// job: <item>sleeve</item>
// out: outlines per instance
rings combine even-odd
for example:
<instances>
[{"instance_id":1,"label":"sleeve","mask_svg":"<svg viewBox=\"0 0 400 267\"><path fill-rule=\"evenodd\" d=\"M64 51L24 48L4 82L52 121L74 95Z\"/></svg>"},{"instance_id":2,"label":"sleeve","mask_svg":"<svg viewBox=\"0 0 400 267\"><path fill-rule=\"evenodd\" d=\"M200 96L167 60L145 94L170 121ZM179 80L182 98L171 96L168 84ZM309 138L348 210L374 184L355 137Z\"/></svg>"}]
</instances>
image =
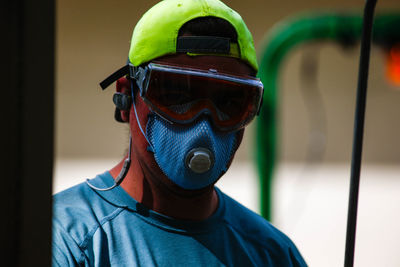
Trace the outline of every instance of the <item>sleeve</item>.
<instances>
[{"instance_id":1,"label":"sleeve","mask_svg":"<svg viewBox=\"0 0 400 267\"><path fill-rule=\"evenodd\" d=\"M285 234L279 230L274 227L276 237L275 241L278 248L279 247L280 252L276 254L277 258L277 262L279 262L278 266L302 267L306 267L308 266L297 247L296 246L292 240ZM280 257L278 255L281 253Z\"/></svg>"},{"instance_id":2,"label":"sleeve","mask_svg":"<svg viewBox=\"0 0 400 267\"><path fill-rule=\"evenodd\" d=\"M294 244L292 244L294 245L290 248L289 253L292 263L292 266L297 267L305 267L309 266L307 264Z\"/></svg>"},{"instance_id":3,"label":"sleeve","mask_svg":"<svg viewBox=\"0 0 400 267\"><path fill-rule=\"evenodd\" d=\"M77 243L75 241L62 227L57 221L53 221L52 238L52 266L82 266L82 261L83 263L85 257L84 254Z\"/></svg>"}]
</instances>

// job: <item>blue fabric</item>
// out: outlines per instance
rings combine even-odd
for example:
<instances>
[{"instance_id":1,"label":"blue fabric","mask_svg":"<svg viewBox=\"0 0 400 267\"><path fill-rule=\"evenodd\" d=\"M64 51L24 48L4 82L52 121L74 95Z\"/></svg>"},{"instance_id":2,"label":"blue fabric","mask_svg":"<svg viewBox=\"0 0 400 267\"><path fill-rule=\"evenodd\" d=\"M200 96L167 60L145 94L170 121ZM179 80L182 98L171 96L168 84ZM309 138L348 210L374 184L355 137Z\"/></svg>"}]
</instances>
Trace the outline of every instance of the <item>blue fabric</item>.
<instances>
[{"instance_id":1,"label":"blue fabric","mask_svg":"<svg viewBox=\"0 0 400 267\"><path fill-rule=\"evenodd\" d=\"M193 266L277 266L281 267L292 266L307 266L299 252L291 241L282 233L262 218L233 200L218 190L219 206L214 215L202 222L179 221L149 210L129 196L122 188L118 187L110 191L101 192L92 190L85 182L62 192L54 196L53 231L53 266ZM113 185L113 179L108 171L91 180L94 185L103 187Z\"/></svg>"},{"instance_id":2,"label":"blue fabric","mask_svg":"<svg viewBox=\"0 0 400 267\"><path fill-rule=\"evenodd\" d=\"M179 186L186 189L201 189L213 183L226 172L228 163L230 162L236 143L236 132L226 133L217 133L212 129L210 121L207 119L200 120L193 125L182 127L167 122L159 116L152 114L149 118L146 128L146 132L154 150L154 158L160 168L170 180ZM203 173L195 173L188 168L185 164L186 155L193 149L199 147L208 149L213 153L215 161L211 169Z\"/></svg>"}]
</instances>

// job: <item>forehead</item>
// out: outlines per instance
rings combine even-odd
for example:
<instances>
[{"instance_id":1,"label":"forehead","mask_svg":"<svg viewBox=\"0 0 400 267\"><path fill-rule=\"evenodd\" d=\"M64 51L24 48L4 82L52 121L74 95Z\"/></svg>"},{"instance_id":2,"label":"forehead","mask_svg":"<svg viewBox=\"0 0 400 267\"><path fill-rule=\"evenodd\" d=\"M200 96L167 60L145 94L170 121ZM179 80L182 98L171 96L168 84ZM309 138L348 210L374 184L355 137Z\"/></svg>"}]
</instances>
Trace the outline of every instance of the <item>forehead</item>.
<instances>
[{"instance_id":1,"label":"forehead","mask_svg":"<svg viewBox=\"0 0 400 267\"><path fill-rule=\"evenodd\" d=\"M176 54L158 58L152 61L156 63L167 64L189 68L205 70L214 69L221 73L231 74L237 76L255 76L255 71L247 64L241 60L237 58L220 56L210 56L206 55L196 56L189 56L185 54Z\"/></svg>"}]
</instances>

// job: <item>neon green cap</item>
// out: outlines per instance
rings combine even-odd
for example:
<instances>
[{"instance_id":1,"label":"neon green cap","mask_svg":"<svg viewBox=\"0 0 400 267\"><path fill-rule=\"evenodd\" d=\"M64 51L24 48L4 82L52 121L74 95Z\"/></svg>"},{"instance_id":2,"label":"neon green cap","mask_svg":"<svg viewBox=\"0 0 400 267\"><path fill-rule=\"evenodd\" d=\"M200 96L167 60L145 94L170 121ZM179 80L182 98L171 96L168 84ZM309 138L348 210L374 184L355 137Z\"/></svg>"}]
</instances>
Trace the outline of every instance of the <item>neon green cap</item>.
<instances>
[{"instance_id":1,"label":"neon green cap","mask_svg":"<svg viewBox=\"0 0 400 267\"><path fill-rule=\"evenodd\" d=\"M135 67L162 56L172 54L176 54L177 39L180 28L187 22L196 18L210 16L224 19L230 23L235 29L237 33L239 50L238 57L245 61L257 71L258 69L257 61L253 38L245 23L239 14L218 0L163 0L154 6L144 14L137 24L133 32L129 54L129 60Z\"/></svg>"}]
</instances>

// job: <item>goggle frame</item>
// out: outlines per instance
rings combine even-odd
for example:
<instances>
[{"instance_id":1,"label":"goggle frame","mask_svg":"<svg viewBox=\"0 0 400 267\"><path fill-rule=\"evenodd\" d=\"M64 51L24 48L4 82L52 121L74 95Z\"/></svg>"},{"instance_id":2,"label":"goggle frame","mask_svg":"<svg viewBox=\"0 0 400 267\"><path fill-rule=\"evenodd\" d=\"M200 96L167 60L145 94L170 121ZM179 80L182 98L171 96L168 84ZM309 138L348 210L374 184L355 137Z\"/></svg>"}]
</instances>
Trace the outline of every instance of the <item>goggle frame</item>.
<instances>
[{"instance_id":1,"label":"goggle frame","mask_svg":"<svg viewBox=\"0 0 400 267\"><path fill-rule=\"evenodd\" d=\"M258 115L262 104L263 92L264 88L260 79L253 77L246 78L223 73L219 73L216 69L210 69L208 70L189 68L151 62L145 65L137 66L137 67L129 63L129 77L136 81L136 85L138 86L140 95L147 105L148 104L152 110L154 112L167 121L171 123L184 124L188 124L192 123L200 116L204 114L211 116L213 124L221 131L231 131L238 130L244 127L253 120L256 115ZM206 107L198 111L194 116L189 119L183 120L184 119L175 118L169 114L168 114L146 97L151 79L151 75L153 71L158 71L167 73L200 77L234 83L255 88L258 90L258 99L255 104L255 112L250 114L243 120L233 125L227 126L222 126L217 119L213 115L213 111Z\"/></svg>"}]
</instances>

